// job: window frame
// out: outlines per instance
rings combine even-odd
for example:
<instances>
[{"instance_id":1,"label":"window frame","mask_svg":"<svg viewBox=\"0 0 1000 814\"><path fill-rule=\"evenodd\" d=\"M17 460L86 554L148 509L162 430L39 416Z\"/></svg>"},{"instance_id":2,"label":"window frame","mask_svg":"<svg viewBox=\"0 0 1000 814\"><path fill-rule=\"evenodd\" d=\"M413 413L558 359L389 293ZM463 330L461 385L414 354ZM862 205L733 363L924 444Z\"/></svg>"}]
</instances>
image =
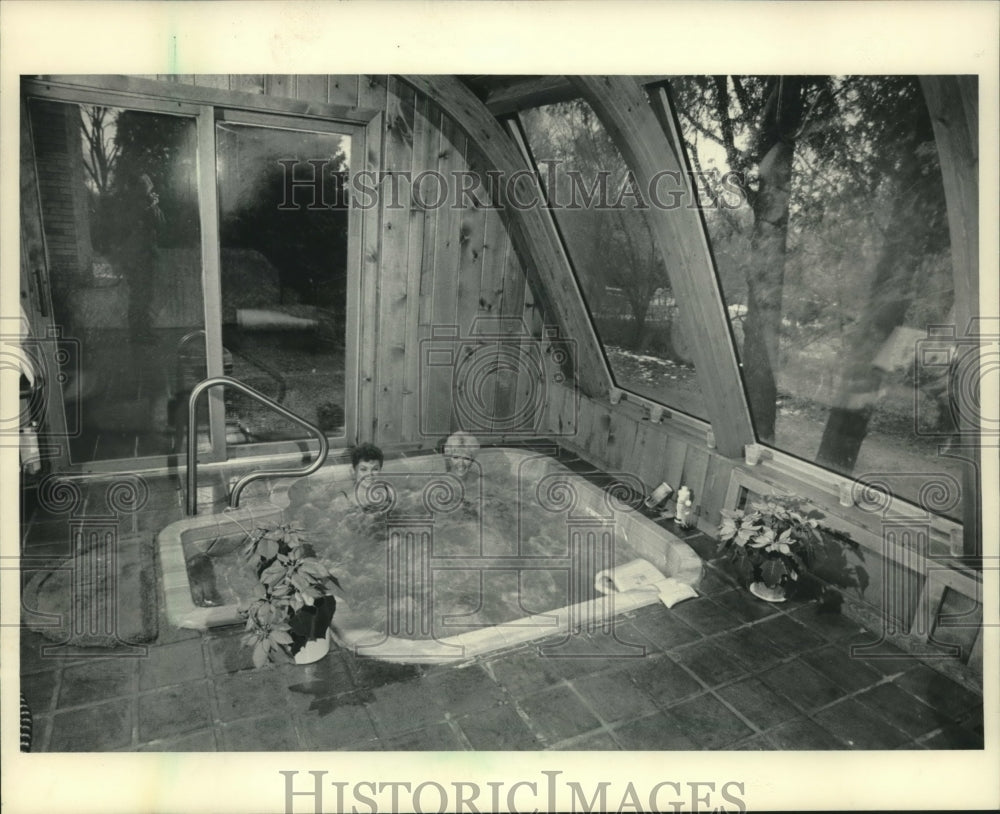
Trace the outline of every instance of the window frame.
<instances>
[{"instance_id":1,"label":"window frame","mask_svg":"<svg viewBox=\"0 0 1000 814\"><path fill-rule=\"evenodd\" d=\"M352 138L352 155L369 165L372 154L380 160L382 111L318 103L125 76L24 76L21 82L22 116L26 115L29 98L69 104L98 104L141 111L190 117L196 119L198 196L202 260L202 289L207 377L223 375L221 323L221 271L215 135L216 121L229 121L294 130L335 132ZM366 268L362 250L365 233L378 231L379 212L350 207L348 217L348 269L345 338L345 434L329 439L332 451L353 445L359 427L364 425L358 377L361 366L359 336L365 316L362 302L365 278L378 271ZM228 446L225 439L225 414L221 387L208 391L210 450L200 453L200 462L206 466L300 460L304 452L315 454L319 443L309 438ZM49 459L59 473L82 474L128 471L167 470L175 454L70 462L67 444L58 444L58 453ZM46 400L46 421L55 428L66 427L62 396ZM37 186L32 192L33 201L21 200L21 217L41 218ZM46 291L38 291L39 297L48 298L48 259L41 233ZM22 227L22 241L27 240Z\"/></svg>"}]
</instances>

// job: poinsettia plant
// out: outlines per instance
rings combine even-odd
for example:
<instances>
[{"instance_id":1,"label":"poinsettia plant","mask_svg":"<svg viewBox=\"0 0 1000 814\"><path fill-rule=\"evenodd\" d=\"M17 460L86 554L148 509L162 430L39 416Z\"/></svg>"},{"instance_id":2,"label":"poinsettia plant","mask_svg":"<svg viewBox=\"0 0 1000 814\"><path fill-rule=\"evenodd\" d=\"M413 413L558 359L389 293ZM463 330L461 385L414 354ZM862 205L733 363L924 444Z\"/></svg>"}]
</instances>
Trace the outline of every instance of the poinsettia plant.
<instances>
[{"instance_id":1,"label":"poinsettia plant","mask_svg":"<svg viewBox=\"0 0 1000 814\"><path fill-rule=\"evenodd\" d=\"M749 584L762 582L769 588L783 587L811 568L825 543L819 520L821 513L806 506L802 500L793 496L773 496L751 504L748 510L723 511L719 530L720 550L726 551L741 577Z\"/></svg>"},{"instance_id":2,"label":"poinsettia plant","mask_svg":"<svg viewBox=\"0 0 1000 814\"><path fill-rule=\"evenodd\" d=\"M241 551L247 560L255 564L258 579L248 605L239 609L247 620L242 643L253 648L253 662L256 667L261 667L270 661L289 662L306 641L325 636L337 603L331 589L339 586L338 580L315 555L301 528L282 524L254 528Z\"/></svg>"}]
</instances>

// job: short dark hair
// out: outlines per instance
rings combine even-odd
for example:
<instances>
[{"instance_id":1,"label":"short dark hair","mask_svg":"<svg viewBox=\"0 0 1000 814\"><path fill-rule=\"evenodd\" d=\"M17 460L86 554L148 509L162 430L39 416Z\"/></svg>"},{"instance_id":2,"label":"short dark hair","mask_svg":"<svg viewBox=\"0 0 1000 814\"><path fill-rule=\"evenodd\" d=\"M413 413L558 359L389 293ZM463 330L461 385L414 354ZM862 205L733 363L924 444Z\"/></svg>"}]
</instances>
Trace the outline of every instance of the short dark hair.
<instances>
[{"instance_id":1,"label":"short dark hair","mask_svg":"<svg viewBox=\"0 0 1000 814\"><path fill-rule=\"evenodd\" d=\"M351 452L351 457L352 467L356 469L359 463L363 461L377 461L381 467L384 462L384 456L382 450L374 444L366 442L354 447Z\"/></svg>"}]
</instances>

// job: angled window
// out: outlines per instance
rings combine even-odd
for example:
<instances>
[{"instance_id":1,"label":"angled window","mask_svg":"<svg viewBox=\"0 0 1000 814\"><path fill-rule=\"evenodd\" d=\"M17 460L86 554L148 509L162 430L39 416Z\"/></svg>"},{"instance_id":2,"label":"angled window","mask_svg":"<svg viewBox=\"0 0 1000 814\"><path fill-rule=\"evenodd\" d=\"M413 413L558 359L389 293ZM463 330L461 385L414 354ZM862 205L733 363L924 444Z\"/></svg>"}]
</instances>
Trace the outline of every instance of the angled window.
<instances>
[{"instance_id":1,"label":"angled window","mask_svg":"<svg viewBox=\"0 0 1000 814\"><path fill-rule=\"evenodd\" d=\"M701 77L671 79L671 88L691 166L700 175L699 192L744 375L757 436L764 443L843 474L878 481L881 474L892 473L893 493L916 503L930 476L940 478L948 494L939 513L959 517L960 462L938 453L954 430L946 364L932 364L936 356L919 353L935 345L940 359L948 356L940 326L953 324L953 276L945 199L934 136L918 79L910 76Z\"/></svg>"},{"instance_id":2,"label":"angled window","mask_svg":"<svg viewBox=\"0 0 1000 814\"><path fill-rule=\"evenodd\" d=\"M677 317L684 304L677 302L644 209L650 205L647 194L635 182L625 162L592 108L584 100L576 99L522 111L519 118L566 249L617 386L703 420L707 414L692 359L691 342Z\"/></svg>"}]
</instances>

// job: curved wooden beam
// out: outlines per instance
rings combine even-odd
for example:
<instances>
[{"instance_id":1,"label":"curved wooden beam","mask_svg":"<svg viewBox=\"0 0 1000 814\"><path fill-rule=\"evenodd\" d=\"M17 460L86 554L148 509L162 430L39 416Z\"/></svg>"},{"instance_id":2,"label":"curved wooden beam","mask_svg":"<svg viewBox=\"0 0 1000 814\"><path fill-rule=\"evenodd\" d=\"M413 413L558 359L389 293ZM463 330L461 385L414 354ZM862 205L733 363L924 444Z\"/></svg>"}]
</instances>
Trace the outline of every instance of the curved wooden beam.
<instances>
[{"instance_id":1,"label":"curved wooden beam","mask_svg":"<svg viewBox=\"0 0 1000 814\"><path fill-rule=\"evenodd\" d=\"M939 156L948 217L953 273L955 328L957 338L989 331L979 323L979 268L978 89L976 76L923 76L920 81L932 123ZM978 481L982 452L979 426L975 421L977 409L964 409L959 405L958 415L959 447L963 451L963 549L966 556L982 555L980 485ZM977 343L964 342L957 347L959 354L978 352Z\"/></svg>"},{"instance_id":2,"label":"curved wooden beam","mask_svg":"<svg viewBox=\"0 0 1000 814\"><path fill-rule=\"evenodd\" d=\"M669 207L652 205L646 212L680 308L680 318L691 343L698 378L720 454L730 457L741 456L744 445L754 441L755 437L722 296L704 230L685 168L670 143L682 143L664 91L653 102L660 106L664 125L673 128L670 138L654 112L647 95L633 76L570 77L582 96L590 103L635 175L641 189L649 190L663 177L684 178L683 196ZM681 174L664 177L663 172Z\"/></svg>"},{"instance_id":3,"label":"curved wooden beam","mask_svg":"<svg viewBox=\"0 0 1000 814\"><path fill-rule=\"evenodd\" d=\"M575 348L575 375L580 391L593 398L607 398L612 383L602 351L569 264L550 218L542 209L544 198L531 168L512 140L482 102L457 77L445 75L406 75L401 78L433 101L453 119L488 162L500 173L501 183L493 185L498 196L495 201L533 289L540 295L546 314L554 319ZM511 205L511 199L523 202L536 201L535 205Z\"/></svg>"}]
</instances>

